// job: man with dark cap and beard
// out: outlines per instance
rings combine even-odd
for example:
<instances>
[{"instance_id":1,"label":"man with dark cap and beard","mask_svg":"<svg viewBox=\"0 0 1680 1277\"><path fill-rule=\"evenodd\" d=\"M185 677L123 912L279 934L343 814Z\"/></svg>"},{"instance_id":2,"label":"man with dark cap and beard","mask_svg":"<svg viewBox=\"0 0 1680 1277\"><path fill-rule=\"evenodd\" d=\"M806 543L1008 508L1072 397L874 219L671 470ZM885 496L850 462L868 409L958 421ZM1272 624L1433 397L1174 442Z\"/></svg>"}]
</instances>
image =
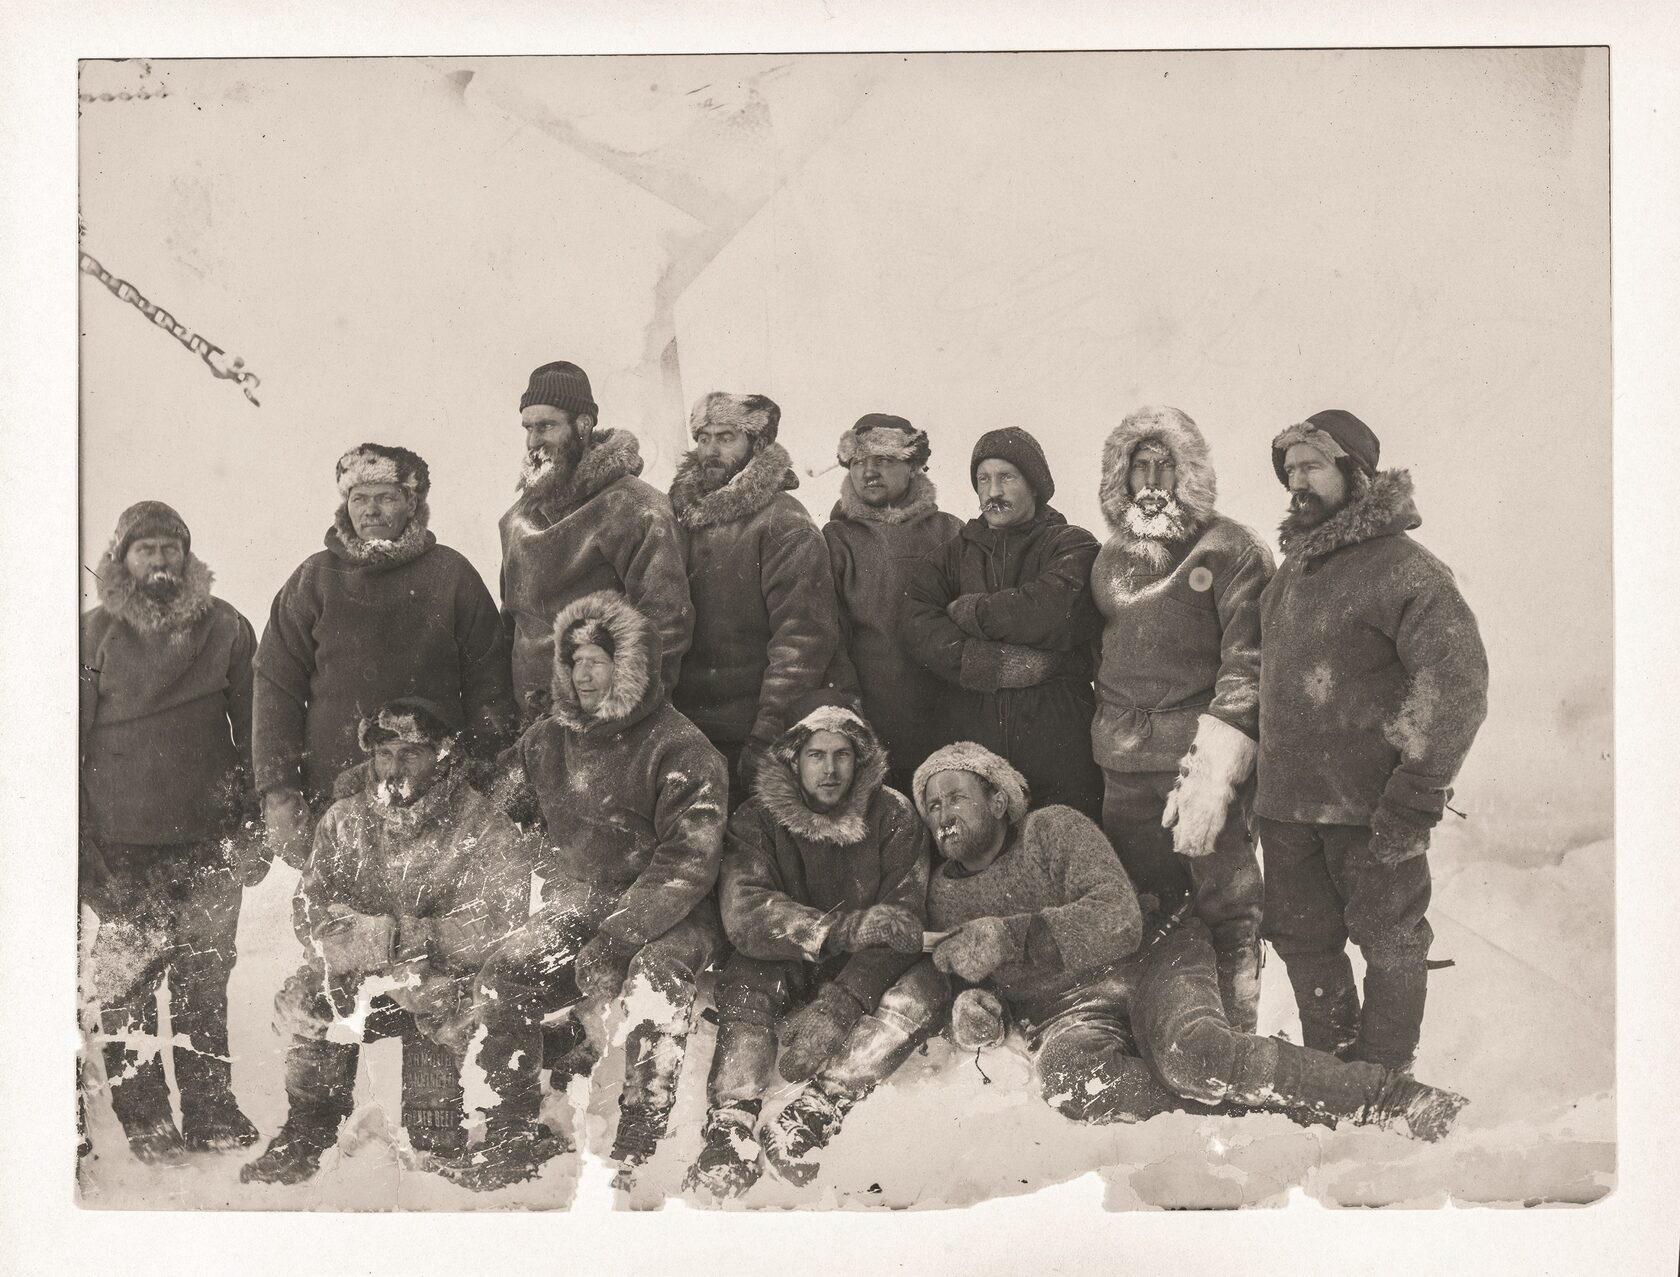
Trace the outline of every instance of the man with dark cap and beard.
<instances>
[{"instance_id":1,"label":"man with dark cap and beard","mask_svg":"<svg viewBox=\"0 0 1680 1277\"><path fill-rule=\"evenodd\" d=\"M1091 600L1090 575L1099 544L1088 531L1074 526L1048 504L1056 489L1043 450L1027 431L1012 426L984 434L973 449L970 472L982 511L947 542L907 567L902 632L909 652L945 684L933 720L933 744L976 741L1006 758L1027 777L1034 805L1065 804L1096 821L1101 813L1102 777L1091 756L1090 732L1093 713L1091 645L1101 631L1101 619Z\"/></svg>"},{"instance_id":2,"label":"man with dark cap and beard","mask_svg":"<svg viewBox=\"0 0 1680 1277\"><path fill-rule=\"evenodd\" d=\"M1271 554L1252 531L1216 513L1216 479L1205 440L1195 423L1176 407L1146 407L1126 416L1105 442L1099 500L1112 534L1096 558L1092 578L1093 597L1105 620L1092 742L1106 782L1102 825L1136 887L1157 897L1169 913L1186 894L1212 936L1225 1012L1233 1027L1251 1033L1257 1022L1263 884L1249 826L1259 709L1259 596L1273 570Z\"/></svg>"},{"instance_id":3,"label":"man with dark cap and beard","mask_svg":"<svg viewBox=\"0 0 1680 1277\"><path fill-rule=\"evenodd\" d=\"M501 519L503 619L511 647L514 693L525 725L542 713L553 667L552 630L555 617L573 601L603 589L620 591L658 627L663 653L661 679L672 692L693 632L694 616L677 531L666 496L638 478L644 466L636 437L623 430L602 429L587 375L574 364L558 360L534 369L519 406L527 446L516 501Z\"/></svg>"},{"instance_id":4,"label":"man with dark cap and beard","mask_svg":"<svg viewBox=\"0 0 1680 1277\"><path fill-rule=\"evenodd\" d=\"M1334 408L1284 430L1272 442L1273 469L1291 493L1290 511L1279 532L1284 561L1261 596L1260 740L1256 804L1266 883L1263 932L1282 957L1294 988L1306 1044L1395 1070L1409 1070L1418 1045L1426 995L1431 879L1425 851L1452 793L1451 785L1486 714L1488 666L1475 619L1446 565L1408 536L1420 523L1408 471L1378 471L1379 441L1365 422ZM1366 961L1363 1008L1345 948L1351 939Z\"/></svg>"},{"instance_id":5,"label":"man with dark cap and beard","mask_svg":"<svg viewBox=\"0 0 1680 1277\"><path fill-rule=\"evenodd\" d=\"M80 714L81 800L81 898L99 918L85 982L98 1002L111 1101L135 1155L146 1162L179 1162L188 1151L232 1149L253 1143L258 1133L239 1108L230 1089L227 983L236 958L235 937L243 889L265 877L270 862L256 831L251 773L252 661L257 641L248 620L211 593L212 574L192 550L190 532L178 513L161 502L143 501L125 510L96 573L101 604L82 616ZM157 986L169 981L173 1052L182 1123L175 1127L161 1053L130 1045L158 1034Z\"/></svg>"},{"instance_id":6,"label":"man with dark cap and beard","mask_svg":"<svg viewBox=\"0 0 1680 1277\"><path fill-rule=\"evenodd\" d=\"M710 392L693 405L689 425L696 446L684 458L670 488L671 504L679 527L695 615L694 642L685 657L673 703L722 753L729 767L731 809L745 799L758 766L787 725L792 702L823 685L838 646L839 621L827 546L807 511L788 491L798 486L787 451L776 440L781 408L765 396Z\"/></svg>"}]
</instances>

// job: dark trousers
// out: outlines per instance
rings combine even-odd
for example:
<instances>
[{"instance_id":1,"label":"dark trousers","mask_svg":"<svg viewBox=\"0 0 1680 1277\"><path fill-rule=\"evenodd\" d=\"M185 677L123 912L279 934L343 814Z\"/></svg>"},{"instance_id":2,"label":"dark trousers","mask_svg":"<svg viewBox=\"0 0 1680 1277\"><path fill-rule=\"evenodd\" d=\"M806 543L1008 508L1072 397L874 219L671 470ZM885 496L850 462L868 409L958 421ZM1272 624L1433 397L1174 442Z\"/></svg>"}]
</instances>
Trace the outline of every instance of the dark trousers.
<instances>
[{"instance_id":1,"label":"dark trousers","mask_svg":"<svg viewBox=\"0 0 1680 1277\"><path fill-rule=\"evenodd\" d=\"M1162 813L1177 777L1176 772L1121 772L1104 769L1103 828L1138 891L1153 894L1168 913L1182 897L1191 896L1195 914L1209 930L1216 953L1227 1013L1236 1027L1251 1032L1256 1027L1259 991L1259 937L1265 889L1258 857L1248 828L1253 782L1240 787L1209 856L1188 858L1174 852L1172 831L1161 826Z\"/></svg>"},{"instance_id":2,"label":"dark trousers","mask_svg":"<svg viewBox=\"0 0 1680 1277\"><path fill-rule=\"evenodd\" d=\"M1370 829L1366 826L1292 823L1261 818L1257 823L1264 859L1266 894L1263 933L1283 959L1296 995L1305 1044L1400 1070L1408 1067L1417 1049L1426 1000L1427 958L1433 934L1425 916L1431 895L1431 879L1426 856L1420 855L1395 864L1384 864L1369 855ZM1362 1007L1345 947L1350 940L1360 948L1367 966Z\"/></svg>"},{"instance_id":3,"label":"dark trousers","mask_svg":"<svg viewBox=\"0 0 1680 1277\"><path fill-rule=\"evenodd\" d=\"M99 1005L105 1064L114 1109L128 1131L171 1119L162 1053L173 1048L133 1042L136 1037L155 1038L158 1031L157 991L161 980L169 980L175 1070L184 1124L190 1128L205 1109L230 1100L227 984L236 958L235 937L243 890L216 840L201 843L160 846L91 842L83 869L82 896L99 918L86 978Z\"/></svg>"}]
</instances>

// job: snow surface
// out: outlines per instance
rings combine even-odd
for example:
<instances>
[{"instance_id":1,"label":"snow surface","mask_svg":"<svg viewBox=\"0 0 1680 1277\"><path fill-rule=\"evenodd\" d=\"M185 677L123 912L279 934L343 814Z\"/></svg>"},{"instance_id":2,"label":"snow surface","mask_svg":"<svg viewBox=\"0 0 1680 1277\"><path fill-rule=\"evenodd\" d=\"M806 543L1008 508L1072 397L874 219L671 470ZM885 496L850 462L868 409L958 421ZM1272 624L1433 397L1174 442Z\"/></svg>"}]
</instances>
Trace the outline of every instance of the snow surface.
<instances>
[{"instance_id":1,"label":"snow surface","mask_svg":"<svg viewBox=\"0 0 1680 1277\"><path fill-rule=\"evenodd\" d=\"M813 1184L796 1190L767 1176L730 1208L937 1208L1026 1193L1098 1172L1108 1208L1282 1206L1296 1187L1328 1205L1586 1203L1614 1185L1614 972L1609 938L1613 899L1613 845L1605 840L1571 850L1553 866L1520 870L1477 856L1475 842L1448 825L1431 854L1436 880L1434 956L1457 964L1434 973L1417 1076L1471 1097L1457 1130L1435 1146L1369 1128L1302 1128L1274 1114L1219 1119L1168 1113L1136 1126L1088 1127L1064 1119L1039 1099L1018 1038L970 1057L940 1037L852 1112ZM535 1182L480 1195L403 1164L391 1140L400 1106L400 1047L393 1040L364 1047L356 1113L315 1179L298 1186L240 1185L237 1170L249 1154L201 1155L184 1169L154 1169L132 1159L103 1097L88 1112L95 1152L82 1162L82 1202L93 1207L374 1210L651 1207L670 1197L704 1208L710 1201L681 1197L682 1174L699 1149L706 1073L716 1032L702 1019L693 1034L670 1133L628 1196L611 1189L610 1143L623 1055L616 1048L598 1066L593 1097L582 1079L544 1106L585 1148L552 1162ZM301 954L287 919L295 873L280 866L246 900L231 994L235 1093L267 1139L284 1119L280 1045L267 1023L272 995ZM1261 1031L1298 1034L1289 987L1270 952L1262 983Z\"/></svg>"}]
</instances>

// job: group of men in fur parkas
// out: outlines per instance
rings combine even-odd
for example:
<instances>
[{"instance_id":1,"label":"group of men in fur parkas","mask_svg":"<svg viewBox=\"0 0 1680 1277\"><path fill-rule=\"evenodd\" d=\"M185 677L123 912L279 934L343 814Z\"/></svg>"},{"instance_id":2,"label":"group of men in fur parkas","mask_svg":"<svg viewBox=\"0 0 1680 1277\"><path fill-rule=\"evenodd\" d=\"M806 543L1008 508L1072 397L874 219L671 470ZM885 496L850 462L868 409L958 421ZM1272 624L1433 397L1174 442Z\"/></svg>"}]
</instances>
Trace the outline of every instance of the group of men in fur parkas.
<instances>
[{"instance_id":1,"label":"group of men in fur parkas","mask_svg":"<svg viewBox=\"0 0 1680 1277\"><path fill-rule=\"evenodd\" d=\"M570 1141L541 1120L542 1102L600 1059L598 1006L621 999L625 1064L613 1153L627 1188L666 1132L704 972L715 966L718 1025L703 1143L687 1185L721 1197L746 1191L763 1171L805 1184L851 1109L936 1030L975 1050L1020 1030L1048 1102L1076 1121L1136 1121L1165 1110L1283 1109L1304 1120L1371 1122L1438 1139L1465 1101L1411 1079L1428 976L1428 840L1485 711L1486 662L1473 617L1445 567L1407 534L1419 524L1406 471L1379 471L1377 437L1349 412L1321 412L1273 439L1272 466L1291 494L1279 569L1254 533L1218 514L1209 449L1194 421L1171 407L1133 412L1106 440L1099 497L1111 535L1103 545L1049 506L1056 487L1041 447L1018 427L984 434L970 457L979 515L965 523L937 508L927 435L902 418L870 413L840 437L841 497L821 531L799 505L775 403L759 395L706 394L668 497L643 482L636 438L601 426L586 374L563 361L536 369L519 404L526 443L516 502L502 519L501 609L469 563L429 530L427 465L406 448L366 443L339 458L334 525L277 595L263 639L211 589L181 516L156 501L125 510L98 572L101 604L82 618L83 894L98 921L89 967L111 1100L136 1156L154 1162L257 1141L230 1090L225 999L242 888L262 880L272 851L302 872L293 912L305 959L276 996L274 1026L286 1040L287 1119L243 1177L293 1183L313 1175L351 1110L358 1041L394 1034L423 1039L490 1082L480 1139L435 1165L475 1190L531 1178ZM1282 957L1300 1009L1303 1045L1255 1035L1262 936ZM168 975L175 1045L156 1043L156 991ZM173 1049L181 1118L174 1120L159 1051ZM1345 950L1351 938L1366 958L1363 1000Z\"/></svg>"}]
</instances>

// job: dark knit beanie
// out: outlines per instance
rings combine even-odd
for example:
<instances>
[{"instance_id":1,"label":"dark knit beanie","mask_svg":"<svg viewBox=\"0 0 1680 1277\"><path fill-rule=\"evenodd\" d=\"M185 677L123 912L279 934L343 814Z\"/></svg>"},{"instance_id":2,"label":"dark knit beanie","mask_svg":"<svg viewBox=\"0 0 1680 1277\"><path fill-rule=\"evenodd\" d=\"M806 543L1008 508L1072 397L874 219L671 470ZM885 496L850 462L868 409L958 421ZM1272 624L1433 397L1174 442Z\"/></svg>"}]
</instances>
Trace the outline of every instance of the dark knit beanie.
<instances>
[{"instance_id":1,"label":"dark knit beanie","mask_svg":"<svg viewBox=\"0 0 1680 1277\"><path fill-rule=\"evenodd\" d=\"M598 408L592 397L592 390L586 373L576 365L565 361L556 361L541 366L531 373L528 386L520 401L520 410L534 404L547 405L573 413L584 413L598 417Z\"/></svg>"},{"instance_id":2,"label":"dark knit beanie","mask_svg":"<svg viewBox=\"0 0 1680 1277\"><path fill-rule=\"evenodd\" d=\"M336 486L341 498L347 499L356 486L374 483L390 483L398 485L412 493L418 501L425 501L429 492L429 467L417 453L403 447L373 443L365 443L344 453L337 461L335 469Z\"/></svg>"},{"instance_id":3,"label":"dark knit beanie","mask_svg":"<svg viewBox=\"0 0 1680 1277\"><path fill-rule=\"evenodd\" d=\"M1379 463L1380 442L1367 425L1351 413L1340 409L1328 409L1315 414L1302 423L1289 427L1274 438L1272 445L1272 461L1277 478L1286 486L1285 458L1288 448L1296 444L1318 445L1330 460L1345 455L1368 477L1374 476ZM1333 448L1322 447L1325 436L1335 444Z\"/></svg>"},{"instance_id":4,"label":"dark knit beanie","mask_svg":"<svg viewBox=\"0 0 1680 1277\"><path fill-rule=\"evenodd\" d=\"M918 430L906 419L891 414L869 413L859 418L852 428L842 435L837 448L837 459L841 465L849 466L856 458L869 455L884 456L905 461L915 469L926 467L931 451L926 433Z\"/></svg>"},{"instance_id":5,"label":"dark knit beanie","mask_svg":"<svg viewBox=\"0 0 1680 1277\"><path fill-rule=\"evenodd\" d=\"M1044 452L1036 439L1026 431L1017 427L1008 427L988 432L980 438L973 451L970 464L971 486L977 487L977 471L981 462L987 459L1000 459L1016 467L1033 489L1040 505L1047 503L1054 494L1055 487Z\"/></svg>"},{"instance_id":6,"label":"dark knit beanie","mask_svg":"<svg viewBox=\"0 0 1680 1277\"><path fill-rule=\"evenodd\" d=\"M191 551L190 533L183 519L173 508L162 502L147 500L132 505L119 516L112 541L111 556L114 561L121 561L134 541L146 537L171 537L180 540L184 554Z\"/></svg>"},{"instance_id":7,"label":"dark knit beanie","mask_svg":"<svg viewBox=\"0 0 1680 1277\"><path fill-rule=\"evenodd\" d=\"M440 748L459 734L460 726L443 706L428 699L416 696L403 696L388 701L363 719L358 726L358 744L363 751L371 753L375 745L384 741L399 740Z\"/></svg>"}]
</instances>

